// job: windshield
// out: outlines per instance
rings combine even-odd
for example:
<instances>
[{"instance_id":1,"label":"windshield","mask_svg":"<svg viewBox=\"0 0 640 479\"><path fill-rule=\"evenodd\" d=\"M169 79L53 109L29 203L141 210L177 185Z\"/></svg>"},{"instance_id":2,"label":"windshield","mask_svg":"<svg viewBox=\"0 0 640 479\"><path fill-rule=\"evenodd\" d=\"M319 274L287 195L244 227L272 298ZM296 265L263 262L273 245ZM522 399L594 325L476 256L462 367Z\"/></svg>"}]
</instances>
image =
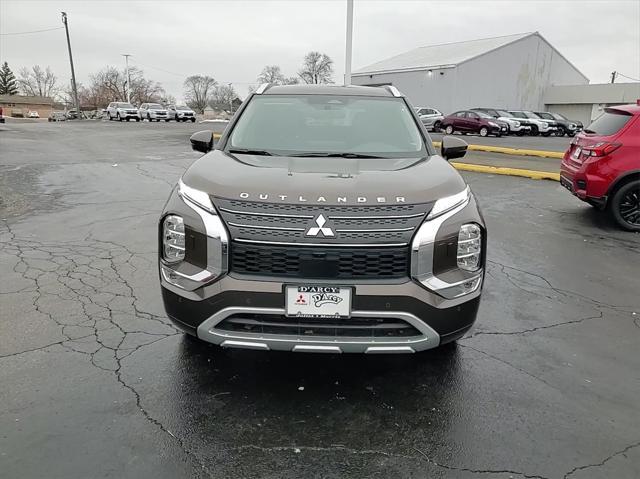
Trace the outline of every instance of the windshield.
<instances>
[{"instance_id":1,"label":"windshield","mask_svg":"<svg viewBox=\"0 0 640 479\"><path fill-rule=\"evenodd\" d=\"M540 116L539 116L532 112L524 111L526 112L522 112L525 116L526 118L533 119L540 119Z\"/></svg>"},{"instance_id":2,"label":"windshield","mask_svg":"<svg viewBox=\"0 0 640 479\"><path fill-rule=\"evenodd\" d=\"M409 109L402 98L367 97L327 95L265 95L254 96L239 119L230 137L227 149L261 150L273 155L305 155L340 154L381 157L421 157L426 155L425 145Z\"/></svg>"},{"instance_id":3,"label":"windshield","mask_svg":"<svg viewBox=\"0 0 640 479\"><path fill-rule=\"evenodd\" d=\"M540 118L552 120L554 119L552 115L548 113L542 112L538 113L535 114L540 117Z\"/></svg>"},{"instance_id":4,"label":"windshield","mask_svg":"<svg viewBox=\"0 0 640 479\"><path fill-rule=\"evenodd\" d=\"M159 104L155 103L152 103L148 105L149 110L150 109L163 109L163 106Z\"/></svg>"},{"instance_id":5,"label":"windshield","mask_svg":"<svg viewBox=\"0 0 640 479\"><path fill-rule=\"evenodd\" d=\"M511 118L515 116L506 111L502 110L496 110L499 116L504 117Z\"/></svg>"},{"instance_id":6,"label":"windshield","mask_svg":"<svg viewBox=\"0 0 640 479\"><path fill-rule=\"evenodd\" d=\"M569 121L567 118L560 114L556 113L552 113L551 115L554 119L562 121Z\"/></svg>"},{"instance_id":7,"label":"windshield","mask_svg":"<svg viewBox=\"0 0 640 479\"><path fill-rule=\"evenodd\" d=\"M484 118L493 119L494 117L486 113L479 111L474 111L479 117Z\"/></svg>"},{"instance_id":8,"label":"windshield","mask_svg":"<svg viewBox=\"0 0 640 479\"><path fill-rule=\"evenodd\" d=\"M186 106L182 105L175 107L176 109L181 110L190 110L190 108Z\"/></svg>"},{"instance_id":9,"label":"windshield","mask_svg":"<svg viewBox=\"0 0 640 479\"><path fill-rule=\"evenodd\" d=\"M135 108L129 103L117 103L117 107L122 108Z\"/></svg>"}]
</instances>

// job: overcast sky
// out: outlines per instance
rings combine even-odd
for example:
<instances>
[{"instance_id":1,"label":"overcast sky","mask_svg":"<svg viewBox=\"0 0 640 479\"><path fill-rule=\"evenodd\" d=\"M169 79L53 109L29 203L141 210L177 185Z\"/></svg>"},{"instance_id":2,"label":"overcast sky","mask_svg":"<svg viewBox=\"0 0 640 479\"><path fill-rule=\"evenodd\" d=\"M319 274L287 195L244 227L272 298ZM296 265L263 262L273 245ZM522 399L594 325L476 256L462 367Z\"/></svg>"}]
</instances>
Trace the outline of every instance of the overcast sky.
<instances>
[{"instance_id":1,"label":"overcast sky","mask_svg":"<svg viewBox=\"0 0 640 479\"><path fill-rule=\"evenodd\" d=\"M341 81L344 70L344 48L346 0L234 1L203 1L153 0L140 1L22 0L0 0L0 61L7 61L16 74L21 67L34 65L51 66L62 82L68 83L70 76L64 30L22 35L6 35L11 33L60 27L60 10L68 12L73 53L78 81L86 84L91 74L107 65L124 66L123 52L132 54L131 64L141 67L147 76L162 83L168 92L180 99L184 77L193 74L208 74L222 82L231 83L242 96L266 64L279 64L286 76L295 75L305 54L312 49L327 53L335 62L335 82ZM640 0L606 1L571 0L528 1L524 0L480 1L387 1L355 0L354 23L353 68L358 68L419 46L525 32L538 31L594 83L608 82L612 71L616 70L630 77L640 78Z\"/></svg>"}]
</instances>

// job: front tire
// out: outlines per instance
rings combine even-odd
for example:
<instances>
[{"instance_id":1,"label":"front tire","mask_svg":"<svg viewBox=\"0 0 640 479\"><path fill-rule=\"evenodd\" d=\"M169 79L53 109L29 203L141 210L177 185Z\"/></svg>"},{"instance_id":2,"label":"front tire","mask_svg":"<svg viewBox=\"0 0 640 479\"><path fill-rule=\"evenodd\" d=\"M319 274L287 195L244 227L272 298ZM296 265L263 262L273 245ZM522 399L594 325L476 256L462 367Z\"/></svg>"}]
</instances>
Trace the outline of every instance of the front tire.
<instances>
[{"instance_id":1,"label":"front tire","mask_svg":"<svg viewBox=\"0 0 640 479\"><path fill-rule=\"evenodd\" d=\"M482 127L481 129L480 127L479 133L481 137L486 137L488 134L488 129L486 127Z\"/></svg>"},{"instance_id":2,"label":"front tire","mask_svg":"<svg viewBox=\"0 0 640 479\"><path fill-rule=\"evenodd\" d=\"M561 127L556 131L555 135L558 137L562 137L566 135L564 134L568 134L566 130L562 127Z\"/></svg>"},{"instance_id":3,"label":"front tire","mask_svg":"<svg viewBox=\"0 0 640 479\"><path fill-rule=\"evenodd\" d=\"M451 125L447 125L445 129L445 133L448 135L452 135L454 132L454 130L452 126Z\"/></svg>"},{"instance_id":4,"label":"front tire","mask_svg":"<svg viewBox=\"0 0 640 479\"><path fill-rule=\"evenodd\" d=\"M640 232L640 180L629 182L618 189L613 196L610 202L610 212L618 225L624 229L629 231Z\"/></svg>"},{"instance_id":5,"label":"front tire","mask_svg":"<svg viewBox=\"0 0 640 479\"><path fill-rule=\"evenodd\" d=\"M530 135L533 136L538 136L540 134L539 131L538 127L534 125L532 127Z\"/></svg>"},{"instance_id":6,"label":"front tire","mask_svg":"<svg viewBox=\"0 0 640 479\"><path fill-rule=\"evenodd\" d=\"M118 112L116 117L119 122L122 122L123 120L119 113Z\"/></svg>"},{"instance_id":7,"label":"front tire","mask_svg":"<svg viewBox=\"0 0 640 479\"><path fill-rule=\"evenodd\" d=\"M196 121L195 118L191 118L191 122L194 123Z\"/></svg>"}]
</instances>

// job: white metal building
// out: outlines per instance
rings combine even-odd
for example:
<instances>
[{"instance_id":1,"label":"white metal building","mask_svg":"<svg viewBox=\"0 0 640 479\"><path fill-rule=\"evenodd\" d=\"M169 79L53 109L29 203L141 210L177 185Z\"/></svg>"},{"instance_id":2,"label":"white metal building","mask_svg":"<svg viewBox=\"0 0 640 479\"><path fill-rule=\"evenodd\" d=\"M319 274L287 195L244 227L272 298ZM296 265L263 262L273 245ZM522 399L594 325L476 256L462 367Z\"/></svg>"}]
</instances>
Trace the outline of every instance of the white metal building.
<instances>
[{"instance_id":1,"label":"white metal building","mask_svg":"<svg viewBox=\"0 0 640 479\"><path fill-rule=\"evenodd\" d=\"M543 98L545 105L545 110L562 114L571 119L582 121L585 126L602 114L605 107L623 104L636 103L640 98L640 82L636 83L618 83L563 86L553 86L546 89Z\"/></svg>"},{"instance_id":2,"label":"white metal building","mask_svg":"<svg viewBox=\"0 0 640 479\"><path fill-rule=\"evenodd\" d=\"M587 84L589 79L582 73L537 32L505 36L420 47L362 68L353 73L352 83L356 85L394 85L407 96L414 106L425 106L434 107L446 114L462 109L477 107L489 107L540 110L544 108L543 93L550 85L564 85Z\"/></svg>"}]
</instances>

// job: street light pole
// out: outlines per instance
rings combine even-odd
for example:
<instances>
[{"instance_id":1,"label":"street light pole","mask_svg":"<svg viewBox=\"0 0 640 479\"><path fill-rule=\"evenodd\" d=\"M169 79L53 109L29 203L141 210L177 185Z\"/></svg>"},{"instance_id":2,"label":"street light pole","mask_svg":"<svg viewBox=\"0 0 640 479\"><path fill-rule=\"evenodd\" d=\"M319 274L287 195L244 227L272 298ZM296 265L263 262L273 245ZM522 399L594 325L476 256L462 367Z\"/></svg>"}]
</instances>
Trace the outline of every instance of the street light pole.
<instances>
[{"instance_id":1,"label":"street light pole","mask_svg":"<svg viewBox=\"0 0 640 479\"><path fill-rule=\"evenodd\" d=\"M125 57L126 69L126 82L127 86L126 90L127 98L127 103L131 103L130 94L130 80L129 67L128 58L132 55L128 54L123 54L121 55Z\"/></svg>"},{"instance_id":2,"label":"street light pole","mask_svg":"<svg viewBox=\"0 0 640 479\"><path fill-rule=\"evenodd\" d=\"M61 12L62 16L62 21L65 27L70 62L71 72L72 88L76 111L79 119L81 117L80 110L80 105L78 99L77 87L76 82L73 60L68 27L68 23L67 16L66 12Z\"/></svg>"},{"instance_id":3,"label":"street light pole","mask_svg":"<svg viewBox=\"0 0 640 479\"><path fill-rule=\"evenodd\" d=\"M352 52L352 45L353 23L353 0L347 0L347 12L346 35L345 69L344 80L344 85L351 85L351 74Z\"/></svg>"}]
</instances>

